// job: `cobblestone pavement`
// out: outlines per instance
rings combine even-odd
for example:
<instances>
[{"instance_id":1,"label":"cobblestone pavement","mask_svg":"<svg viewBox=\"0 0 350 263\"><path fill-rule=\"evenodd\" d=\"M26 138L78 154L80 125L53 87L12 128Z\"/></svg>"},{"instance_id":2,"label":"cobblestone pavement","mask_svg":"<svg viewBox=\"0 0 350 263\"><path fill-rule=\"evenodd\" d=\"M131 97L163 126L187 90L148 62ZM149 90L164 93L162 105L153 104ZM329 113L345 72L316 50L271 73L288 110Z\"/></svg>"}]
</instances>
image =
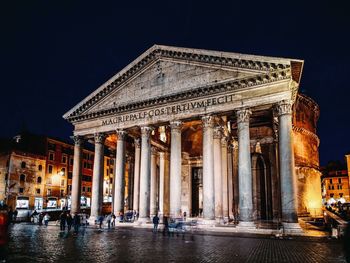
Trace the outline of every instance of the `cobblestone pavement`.
<instances>
[{"instance_id":1,"label":"cobblestone pavement","mask_svg":"<svg viewBox=\"0 0 350 263\"><path fill-rule=\"evenodd\" d=\"M345 262L341 242L336 240L313 240L301 238L285 239L254 237L244 237L186 234L184 239L180 236L164 236L160 233L154 235L150 229L132 229L122 228L109 230L105 229L100 230L91 228L85 230L81 229L77 236L60 232L57 226L42 226L27 224L15 224L10 227L8 247L2 249L6 262L131 262L256 262Z\"/></svg>"}]
</instances>

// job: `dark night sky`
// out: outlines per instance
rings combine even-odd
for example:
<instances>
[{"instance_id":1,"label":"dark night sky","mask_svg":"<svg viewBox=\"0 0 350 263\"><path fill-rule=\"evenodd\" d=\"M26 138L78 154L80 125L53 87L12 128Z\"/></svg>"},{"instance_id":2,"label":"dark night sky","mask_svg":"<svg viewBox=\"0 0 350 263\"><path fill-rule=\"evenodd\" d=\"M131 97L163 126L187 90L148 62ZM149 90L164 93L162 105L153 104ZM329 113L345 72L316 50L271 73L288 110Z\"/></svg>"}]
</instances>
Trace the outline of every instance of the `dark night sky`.
<instances>
[{"instance_id":1,"label":"dark night sky","mask_svg":"<svg viewBox=\"0 0 350 263\"><path fill-rule=\"evenodd\" d=\"M105 1L96 1L94 5L88 1L0 1L0 59L1 85L0 118L1 124L0 137L12 137L24 127L33 132L67 139L72 133L72 126L62 119L62 115L88 95L109 78L154 44L159 44L271 56L298 58L305 60L304 69L300 89L319 103L321 110L320 119L318 123L318 134L321 140L320 157L322 165L333 159L343 160L345 153L350 151L349 143L350 113L349 101L350 87L346 79L350 74L348 63L350 59L350 8L341 1L259 1L255 4L249 1L206 1L164 1L114 1L113 5Z\"/></svg>"}]
</instances>

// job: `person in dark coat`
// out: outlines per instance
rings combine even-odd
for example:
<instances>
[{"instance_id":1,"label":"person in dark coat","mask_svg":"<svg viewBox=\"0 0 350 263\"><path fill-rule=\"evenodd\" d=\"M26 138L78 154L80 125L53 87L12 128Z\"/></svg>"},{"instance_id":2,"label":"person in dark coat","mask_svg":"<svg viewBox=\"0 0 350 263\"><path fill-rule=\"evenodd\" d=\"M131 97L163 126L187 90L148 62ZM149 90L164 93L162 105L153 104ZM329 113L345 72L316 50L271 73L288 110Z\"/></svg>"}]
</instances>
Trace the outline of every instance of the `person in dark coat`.
<instances>
[{"instance_id":1,"label":"person in dark coat","mask_svg":"<svg viewBox=\"0 0 350 263\"><path fill-rule=\"evenodd\" d=\"M74 216L73 220L74 228L74 233L77 234L78 234L79 229L80 225L80 216L76 213Z\"/></svg>"},{"instance_id":2,"label":"person in dark coat","mask_svg":"<svg viewBox=\"0 0 350 263\"><path fill-rule=\"evenodd\" d=\"M103 215L100 215L98 218L99 226L100 230L102 227L103 222L104 218Z\"/></svg>"},{"instance_id":3,"label":"person in dark coat","mask_svg":"<svg viewBox=\"0 0 350 263\"><path fill-rule=\"evenodd\" d=\"M60 215L59 220L60 218L60 230L63 231L65 230L66 220L67 217L66 212L62 212Z\"/></svg>"},{"instance_id":4,"label":"person in dark coat","mask_svg":"<svg viewBox=\"0 0 350 263\"><path fill-rule=\"evenodd\" d=\"M70 213L68 213L67 216L66 220L67 222L68 232L70 232L73 222L73 219Z\"/></svg>"},{"instance_id":5,"label":"person in dark coat","mask_svg":"<svg viewBox=\"0 0 350 263\"><path fill-rule=\"evenodd\" d=\"M163 217L163 223L164 225L163 232L164 237L166 233L169 235L169 225L168 218L165 214Z\"/></svg>"},{"instance_id":6,"label":"person in dark coat","mask_svg":"<svg viewBox=\"0 0 350 263\"><path fill-rule=\"evenodd\" d=\"M153 231L155 233L157 233L158 230L159 218L157 214L153 217L153 222L154 226Z\"/></svg>"}]
</instances>

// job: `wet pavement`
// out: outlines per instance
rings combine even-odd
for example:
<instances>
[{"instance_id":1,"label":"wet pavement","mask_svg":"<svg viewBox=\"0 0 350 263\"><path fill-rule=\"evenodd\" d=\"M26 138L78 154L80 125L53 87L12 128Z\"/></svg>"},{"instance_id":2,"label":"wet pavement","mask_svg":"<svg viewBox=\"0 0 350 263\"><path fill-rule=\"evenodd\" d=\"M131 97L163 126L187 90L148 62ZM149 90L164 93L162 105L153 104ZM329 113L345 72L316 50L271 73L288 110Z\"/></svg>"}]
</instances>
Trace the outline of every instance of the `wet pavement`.
<instances>
[{"instance_id":1,"label":"wet pavement","mask_svg":"<svg viewBox=\"0 0 350 263\"><path fill-rule=\"evenodd\" d=\"M296 238L290 239L279 239L267 237L246 237L190 234L186 234L184 239L180 236L164 236L160 233L154 235L150 229L132 229L124 228L99 230L94 228L81 229L77 237L72 233L68 234L61 232L57 226L41 226L21 223L9 226L9 241L6 248L1 248L1 253L6 262L143 262L278 262L345 262L341 242L337 240Z\"/></svg>"}]
</instances>

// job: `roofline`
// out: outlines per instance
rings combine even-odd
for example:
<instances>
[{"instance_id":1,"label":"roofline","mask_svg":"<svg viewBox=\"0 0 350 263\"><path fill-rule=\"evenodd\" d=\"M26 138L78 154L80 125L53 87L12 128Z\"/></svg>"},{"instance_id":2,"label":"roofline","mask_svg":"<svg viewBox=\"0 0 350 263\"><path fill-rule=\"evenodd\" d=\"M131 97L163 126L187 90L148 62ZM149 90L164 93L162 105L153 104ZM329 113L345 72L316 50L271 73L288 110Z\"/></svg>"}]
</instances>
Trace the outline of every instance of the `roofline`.
<instances>
[{"instance_id":1,"label":"roofline","mask_svg":"<svg viewBox=\"0 0 350 263\"><path fill-rule=\"evenodd\" d=\"M155 51L168 51L173 53L171 54L176 54L176 52L188 53L197 55L233 59L249 61L253 61L287 65L291 66L291 62L301 63L301 71L303 66L304 61L299 59L280 58L276 57L262 56L228 52L207 50L203 49L188 48L168 46L164 45L159 45L155 44L140 55L134 60L117 73L110 78L96 89L95 91L91 93L63 115L63 118L67 120L70 116L72 114L91 99L98 95L103 89L107 87L124 74L128 73L128 71L148 57L149 55L152 61L158 54L151 54ZM298 80L300 81L302 70L300 73ZM100 95L104 96L105 94Z\"/></svg>"}]
</instances>

